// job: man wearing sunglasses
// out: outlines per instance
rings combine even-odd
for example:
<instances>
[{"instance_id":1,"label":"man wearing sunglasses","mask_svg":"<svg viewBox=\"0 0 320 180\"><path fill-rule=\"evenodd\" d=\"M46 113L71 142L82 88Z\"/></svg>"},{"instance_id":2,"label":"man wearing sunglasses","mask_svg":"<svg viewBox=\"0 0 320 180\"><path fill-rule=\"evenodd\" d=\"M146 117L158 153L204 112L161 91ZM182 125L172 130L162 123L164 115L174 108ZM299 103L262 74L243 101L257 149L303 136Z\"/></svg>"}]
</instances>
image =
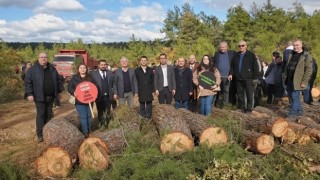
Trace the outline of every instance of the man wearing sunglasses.
<instances>
[{"instance_id":1,"label":"man wearing sunglasses","mask_svg":"<svg viewBox=\"0 0 320 180\"><path fill-rule=\"evenodd\" d=\"M234 78L236 79L236 84L238 100L238 107L242 109L244 113L250 113L252 112L253 104L253 87L254 83L256 83L258 75L259 75L259 67L255 54L248 50L247 49L247 43L243 40L241 40L238 44L239 51L235 54L232 60L229 74L228 79L231 80Z\"/></svg>"}]
</instances>

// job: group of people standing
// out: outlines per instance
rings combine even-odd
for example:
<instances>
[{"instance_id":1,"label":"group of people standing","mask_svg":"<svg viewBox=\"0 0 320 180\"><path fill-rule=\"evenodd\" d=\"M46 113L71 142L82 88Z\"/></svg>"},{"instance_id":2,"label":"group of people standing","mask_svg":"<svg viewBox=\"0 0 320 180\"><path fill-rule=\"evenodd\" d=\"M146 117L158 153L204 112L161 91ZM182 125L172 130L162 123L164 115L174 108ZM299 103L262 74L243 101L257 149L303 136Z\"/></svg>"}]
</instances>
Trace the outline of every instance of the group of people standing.
<instances>
[{"instance_id":1,"label":"group of people standing","mask_svg":"<svg viewBox=\"0 0 320 180\"><path fill-rule=\"evenodd\" d=\"M261 75L266 70L265 76L269 77L270 72L274 76L278 76L275 70L269 65L270 70L262 67L260 62L254 53L248 50L248 44L242 40L238 44L239 52L236 52L228 49L228 44L224 42L219 43L219 50L212 56L208 55L204 55L198 64L194 55L190 55L188 61L183 57L178 58L176 65L168 65L167 54L161 53L159 56L160 65L155 67L149 67L148 58L142 55L139 60L140 66L134 69L128 66L128 58L124 56L120 58L120 63L121 67L114 71L110 71L107 67L107 63L104 59L99 61L98 69L90 72L85 64L80 64L77 68L77 72L71 79L68 84L68 92L73 96L77 97L75 90L78 84L85 81L89 81L96 85L98 91L98 95L95 102L98 113L99 127L103 130L108 126L110 119L110 113L112 104L117 100L120 105L127 104L132 109L134 105L134 98L138 98L139 104L139 114L146 119L150 119L152 115L152 103L156 95L160 104L172 104L173 98L175 108L186 108L194 112L209 116L212 112L212 108L215 104L220 107L230 104L237 104L240 109L245 113L251 113L254 106L255 91ZM39 142L43 141L42 134L42 129L45 123L51 119L52 115L52 109L54 98L60 97L63 87L62 81L59 78L57 70L48 62L46 53L40 53L37 61L27 72L25 78L25 92L28 100L35 101L37 112L36 124L37 134ZM312 58L310 54L302 49L302 40L296 40L293 44L293 50L289 54L281 72L284 81L287 87L287 90L290 101L290 107L289 118L293 118L304 113L300 101L300 92L308 87L308 82L310 78L312 70ZM91 113L88 105L75 100L76 109L80 116L81 125L83 134L88 138L91 126ZM209 71L214 77L214 84L207 86L203 86L200 81L200 77ZM274 64L273 66L277 67L280 56L275 55ZM278 92L274 86L270 86L268 91L273 93ZM200 102L200 107L198 112L198 102Z\"/></svg>"}]
</instances>

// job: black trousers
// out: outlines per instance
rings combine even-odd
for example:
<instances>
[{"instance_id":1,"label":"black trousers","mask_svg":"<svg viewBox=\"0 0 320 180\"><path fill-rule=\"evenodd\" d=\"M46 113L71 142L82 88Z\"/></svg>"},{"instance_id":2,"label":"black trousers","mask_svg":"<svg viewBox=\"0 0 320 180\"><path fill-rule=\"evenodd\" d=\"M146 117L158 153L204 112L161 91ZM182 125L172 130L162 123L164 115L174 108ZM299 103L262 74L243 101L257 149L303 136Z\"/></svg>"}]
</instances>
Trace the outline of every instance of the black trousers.
<instances>
[{"instance_id":1,"label":"black trousers","mask_svg":"<svg viewBox=\"0 0 320 180\"><path fill-rule=\"evenodd\" d=\"M42 131L45 124L51 119L53 115L52 111L54 99L54 97L50 96L46 96L44 102L35 101L37 115L36 116L36 131L38 138L42 138Z\"/></svg>"},{"instance_id":2,"label":"black trousers","mask_svg":"<svg viewBox=\"0 0 320 180\"><path fill-rule=\"evenodd\" d=\"M105 123L105 125L108 125L110 119L110 115L111 103L110 99L108 95L106 95L96 100L96 104L98 113L98 117L99 123Z\"/></svg>"},{"instance_id":3,"label":"black trousers","mask_svg":"<svg viewBox=\"0 0 320 180\"><path fill-rule=\"evenodd\" d=\"M139 113L142 117L150 119L148 118L151 118L152 114L152 101L147 101L149 102L139 102L140 104L139 109Z\"/></svg>"},{"instance_id":4,"label":"black trousers","mask_svg":"<svg viewBox=\"0 0 320 180\"><path fill-rule=\"evenodd\" d=\"M245 110L250 111L252 110L253 102L253 80L237 80L237 93L239 100L239 105L238 103L239 108ZM246 97L246 101L245 99Z\"/></svg>"},{"instance_id":5,"label":"black trousers","mask_svg":"<svg viewBox=\"0 0 320 180\"><path fill-rule=\"evenodd\" d=\"M172 100L172 93L170 92L168 87L164 87L162 91L159 91L159 94L158 99L160 104L171 104Z\"/></svg>"}]
</instances>

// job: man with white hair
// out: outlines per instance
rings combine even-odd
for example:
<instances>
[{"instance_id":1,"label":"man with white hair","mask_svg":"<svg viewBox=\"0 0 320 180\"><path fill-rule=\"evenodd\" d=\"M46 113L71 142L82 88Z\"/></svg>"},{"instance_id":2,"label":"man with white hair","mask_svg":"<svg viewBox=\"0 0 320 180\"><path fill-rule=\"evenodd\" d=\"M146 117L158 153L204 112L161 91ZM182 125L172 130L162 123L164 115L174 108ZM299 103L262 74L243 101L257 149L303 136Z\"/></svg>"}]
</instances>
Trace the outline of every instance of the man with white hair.
<instances>
[{"instance_id":1,"label":"man with white hair","mask_svg":"<svg viewBox=\"0 0 320 180\"><path fill-rule=\"evenodd\" d=\"M228 105L229 101L229 96L230 82L228 78L228 77L230 70L231 61L235 53L233 50L230 50L229 51L227 42L224 41L219 44L219 51L217 51L214 55L213 59L213 63L220 73L221 77L221 81L220 88L221 86L221 91L218 92L216 100L218 106L223 107L224 105ZM223 96L223 100L219 100L222 98Z\"/></svg>"}]
</instances>

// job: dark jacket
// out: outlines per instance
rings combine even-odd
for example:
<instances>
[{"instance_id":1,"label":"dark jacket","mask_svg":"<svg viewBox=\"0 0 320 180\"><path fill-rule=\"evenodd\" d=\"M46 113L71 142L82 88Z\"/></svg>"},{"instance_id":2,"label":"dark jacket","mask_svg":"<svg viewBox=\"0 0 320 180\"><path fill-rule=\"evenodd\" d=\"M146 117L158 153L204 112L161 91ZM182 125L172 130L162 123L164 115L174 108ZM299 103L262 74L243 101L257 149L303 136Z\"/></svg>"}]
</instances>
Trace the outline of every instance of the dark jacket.
<instances>
[{"instance_id":1,"label":"dark jacket","mask_svg":"<svg viewBox=\"0 0 320 180\"><path fill-rule=\"evenodd\" d=\"M152 94L154 91L154 77L153 68L147 67L146 69L146 73L144 73L143 69L140 67L139 67L135 69L135 73L137 81L138 86L138 90L139 102L146 102L153 101L153 94Z\"/></svg>"},{"instance_id":2,"label":"dark jacket","mask_svg":"<svg viewBox=\"0 0 320 180\"><path fill-rule=\"evenodd\" d=\"M155 86L155 90L162 91L163 89L164 80L164 76L161 65L160 65L156 67L155 71L154 82ZM176 85L174 71L174 67L170 65L167 65L167 73L168 87L169 91L172 92L172 90L176 90Z\"/></svg>"},{"instance_id":3,"label":"dark jacket","mask_svg":"<svg viewBox=\"0 0 320 180\"><path fill-rule=\"evenodd\" d=\"M98 90L98 95L97 100L100 100L102 97L102 78L100 74L99 70L95 70L90 73L90 77L92 81L96 86ZM108 87L109 87L108 91L109 99L112 100L113 98L113 89L114 77L112 72L108 70L106 72L106 76L108 79Z\"/></svg>"},{"instance_id":4,"label":"dark jacket","mask_svg":"<svg viewBox=\"0 0 320 180\"><path fill-rule=\"evenodd\" d=\"M34 97L34 101L38 101L41 102L45 101L44 92L44 87L43 87L45 79L44 78L44 69L37 61L27 72L25 78L25 92L27 96L32 96ZM53 80L55 88L55 97L58 97L58 94L62 92L63 88L63 84L60 80L57 71L52 64L48 63L47 66L49 69L51 73Z\"/></svg>"},{"instance_id":5,"label":"dark jacket","mask_svg":"<svg viewBox=\"0 0 320 180\"><path fill-rule=\"evenodd\" d=\"M77 74L75 74L75 76L74 74L68 84L68 91L71 95L75 96L74 95L75 90L79 83L80 84L82 82L84 82L85 80L84 80ZM82 103L77 100L77 99L76 97L76 101L75 103L77 104L88 105L88 103ZM85 81L87 81L92 82L91 77L90 79L90 75L87 80Z\"/></svg>"},{"instance_id":6,"label":"dark jacket","mask_svg":"<svg viewBox=\"0 0 320 180\"><path fill-rule=\"evenodd\" d=\"M192 78L193 80L193 75L191 69L186 67L185 67L181 73L180 72L178 67L177 66L174 70L175 75L176 87L176 94L175 92L174 99L177 100L189 100L190 94L188 93L193 92L193 83Z\"/></svg>"},{"instance_id":7,"label":"dark jacket","mask_svg":"<svg viewBox=\"0 0 320 180\"><path fill-rule=\"evenodd\" d=\"M234 76L237 80L250 80L257 79L259 75L259 67L255 54L250 51L247 50L244 55L242 62L242 68L241 72L239 72L239 68L240 52L237 52L234 56L231 63L230 71L230 75Z\"/></svg>"},{"instance_id":8,"label":"dark jacket","mask_svg":"<svg viewBox=\"0 0 320 180\"><path fill-rule=\"evenodd\" d=\"M116 70L114 74L114 84L113 88L114 90L114 94L122 98L124 97L124 82L123 77L122 68L120 68ZM131 92L134 94L132 95L138 94L138 89L136 77L133 69L131 68L128 69L131 86Z\"/></svg>"}]
</instances>

